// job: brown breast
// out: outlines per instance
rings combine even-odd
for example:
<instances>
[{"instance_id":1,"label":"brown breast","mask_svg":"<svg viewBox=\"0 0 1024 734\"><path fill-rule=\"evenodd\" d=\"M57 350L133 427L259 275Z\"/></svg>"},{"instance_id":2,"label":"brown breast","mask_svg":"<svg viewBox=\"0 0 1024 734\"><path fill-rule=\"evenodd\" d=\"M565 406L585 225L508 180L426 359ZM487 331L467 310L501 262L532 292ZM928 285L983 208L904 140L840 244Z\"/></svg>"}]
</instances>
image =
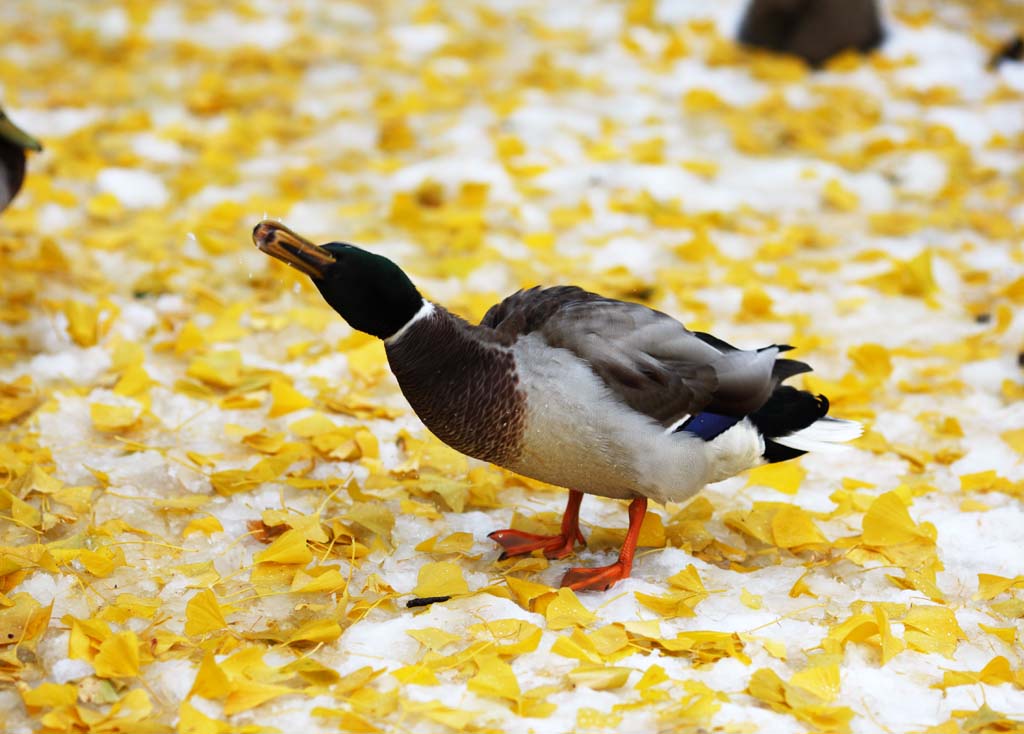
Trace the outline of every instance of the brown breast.
<instances>
[{"instance_id":1,"label":"brown breast","mask_svg":"<svg viewBox=\"0 0 1024 734\"><path fill-rule=\"evenodd\" d=\"M514 359L510 349L491 336L493 331L470 325L437 306L433 314L413 324L397 341L386 346L389 363L406 398L424 424L439 438L453 448L472 457L504 466L514 463L521 453L526 397L519 388Z\"/></svg>"}]
</instances>

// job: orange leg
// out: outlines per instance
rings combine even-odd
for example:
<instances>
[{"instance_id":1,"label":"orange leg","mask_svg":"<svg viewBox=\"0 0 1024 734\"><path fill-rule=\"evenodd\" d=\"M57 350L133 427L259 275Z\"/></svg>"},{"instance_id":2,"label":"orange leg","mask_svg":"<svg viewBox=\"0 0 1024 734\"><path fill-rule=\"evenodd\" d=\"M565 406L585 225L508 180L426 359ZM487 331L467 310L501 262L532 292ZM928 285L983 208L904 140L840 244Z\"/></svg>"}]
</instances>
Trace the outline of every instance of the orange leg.
<instances>
[{"instance_id":1,"label":"orange leg","mask_svg":"<svg viewBox=\"0 0 1024 734\"><path fill-rule=\"evenodd\" d=\"M617 562L605 567L589 568L572 568L566 573L561 582L561 586L576 590L606 590L618 581L630 575L641 526L647 509L647 497L638 497L632 501L629 507L629 527Z\"/></svg>"},{"instance_id":2,"label":"orange leg","mask_svg":"<svg viewBox=\"0 0 1024 734\"><path fill-rule=\"evenodd\" d=\"M550 559L562 558L572 553L576 541L586 544L579 527L579 512L582 499L582 492L570 490L567 506L563 516L560 534L555 536L536 535L512 529L496 530L487 536L502 546L504 551L498 560L503 560L512 556L528 554L535 550L543 550L546 557Z\"/></svg>"}]
</instances>

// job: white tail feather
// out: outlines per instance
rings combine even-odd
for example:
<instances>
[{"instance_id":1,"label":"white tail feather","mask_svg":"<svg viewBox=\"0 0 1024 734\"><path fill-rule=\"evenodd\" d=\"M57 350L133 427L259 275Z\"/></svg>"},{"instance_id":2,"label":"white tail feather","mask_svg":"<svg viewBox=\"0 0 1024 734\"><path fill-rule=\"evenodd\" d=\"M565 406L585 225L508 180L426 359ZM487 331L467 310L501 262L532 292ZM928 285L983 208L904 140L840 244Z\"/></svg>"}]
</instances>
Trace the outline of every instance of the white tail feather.
<instances>
[{"instance_id":1,"label":"white tail feather","mask_svg":"<svg viewBox=\"0 0 1024 734\"><path fill-rule=\"evenodd\" d=\"M837 445L858 438L862 433L863 429L860 423L853 421L825 417L819 419L809 426L786 436L778 437L771 437L771 441L789 448L802 451L833 451L844 447Z\"/></svg>"}]
</instances>

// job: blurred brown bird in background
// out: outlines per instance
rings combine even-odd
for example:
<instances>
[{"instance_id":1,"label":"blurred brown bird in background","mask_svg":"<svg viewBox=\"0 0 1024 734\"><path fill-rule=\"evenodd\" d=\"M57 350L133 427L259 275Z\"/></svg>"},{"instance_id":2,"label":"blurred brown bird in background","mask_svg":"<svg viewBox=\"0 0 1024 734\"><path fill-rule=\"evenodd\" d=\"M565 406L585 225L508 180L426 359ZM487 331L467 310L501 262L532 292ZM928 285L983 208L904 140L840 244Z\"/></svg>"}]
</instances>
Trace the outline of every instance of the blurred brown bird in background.
<instances>
[{"instance_id":1,"label":"blurred brown bird in background","mask_svg":"<svg viewBox=\"0 0 1024 734\"><path fill-rule=\"evenodd\" d=\"M876 0L751 0L741 22L738 38L744 44L799 56L812 66L820 66L830 58L848 49L866 52L878 46L885 37Z\"/></svg>"},{"instance_id":2,"label":"blurred brown bird in background","mask_svg":"<svg viewBox=\"0 0 1024 734\"><path fill-rule=\"evenodd\" d=\"M1017 35L1001 46L992 56L989 63L989 68L995 70L1004 62L1020 62L1024 57L1024 36Z\"/></svg>"}]
</instances>

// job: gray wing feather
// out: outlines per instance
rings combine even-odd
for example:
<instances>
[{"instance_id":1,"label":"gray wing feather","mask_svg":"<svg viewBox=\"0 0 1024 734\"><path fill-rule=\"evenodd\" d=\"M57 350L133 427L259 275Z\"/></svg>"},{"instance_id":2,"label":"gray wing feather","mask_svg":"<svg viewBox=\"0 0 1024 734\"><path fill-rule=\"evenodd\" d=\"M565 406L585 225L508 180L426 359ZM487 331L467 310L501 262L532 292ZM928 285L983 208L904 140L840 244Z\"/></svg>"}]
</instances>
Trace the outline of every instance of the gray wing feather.
<instances>
[{"instance_id":1,"label":"gray wing feather","mask_svg":"<svg viewBox=\"0 0 1024 734\"><path fill-rule=\"evenodd\" d=\"M631 407L668 427L684 416L705 410L742 416L759 408L767 400L778 381L772 378L778 347L757 351L736 350L718 339L703 339L669 316L642 305L604 298L572 286L520 291L491 309L480 324L493 328L499 337L509 342L527 333L539 332L550 346L567 349L590 364L614 395Z\"/></svg>"}]
</instances>

